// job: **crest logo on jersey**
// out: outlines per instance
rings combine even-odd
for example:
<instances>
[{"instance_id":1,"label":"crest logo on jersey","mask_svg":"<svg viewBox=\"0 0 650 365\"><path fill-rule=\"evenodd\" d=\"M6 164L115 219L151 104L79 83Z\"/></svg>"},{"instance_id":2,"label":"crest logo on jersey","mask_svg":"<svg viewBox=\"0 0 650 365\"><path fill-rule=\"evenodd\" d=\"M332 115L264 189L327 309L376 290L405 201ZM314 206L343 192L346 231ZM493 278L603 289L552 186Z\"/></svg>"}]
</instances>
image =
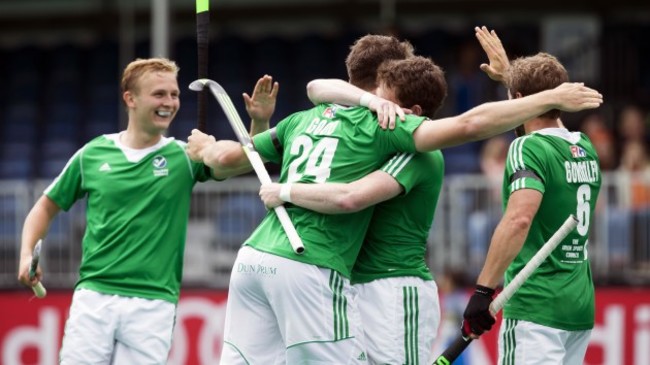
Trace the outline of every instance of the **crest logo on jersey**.
<instances>
[{"instance_id":1,"label":"crest logo on jersey","mask_svg":"<svg viewBox=\"0 0 650 365\"><path fill-rule=\"evenodd\" d=\"M586 157L586 151L582 148L576 145L572 145L571 147L570 145L570 149L572 157L575 158Z\"/></svg>"},{"instance_id":2,"label":"crest logo on jersey","mask_svg":"<svg viewBox=\"0 0 650 365\"><path fill-rule=\"evenodd\" d=\"M158 155L156 156L155 156L152 162L154 168L153 171L154 176L168 176L167 162L166 158L164 156Z\"/></svg>"},{"instance_id":3,"label":"crest logo on jersey","mask_svg":"<svg viewBox=\"0 0 650 365\"><path fill-rule=\"evenodd\" d=\"M328 107L323 111L323 115L324 117L329 119L334 118L337 110L337 107Z\"/></svg>"}]
</instances>

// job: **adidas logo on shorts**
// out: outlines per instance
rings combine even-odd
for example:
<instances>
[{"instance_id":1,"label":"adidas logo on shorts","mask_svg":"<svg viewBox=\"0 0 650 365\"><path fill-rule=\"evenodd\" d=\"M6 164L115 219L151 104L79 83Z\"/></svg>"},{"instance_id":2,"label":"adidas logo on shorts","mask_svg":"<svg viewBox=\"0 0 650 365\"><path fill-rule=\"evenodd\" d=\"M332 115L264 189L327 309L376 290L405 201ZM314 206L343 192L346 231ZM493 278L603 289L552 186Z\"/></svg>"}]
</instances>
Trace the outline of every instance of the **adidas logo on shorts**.
<instances>
[{"instance_id":1,"label":"adidas logo on shorts","mask_svg":"<svg viewBox=\"0 0 650 365\"><path fill-rule=\"evenodd\" d=\"M365 353L366 352L362 352L357 358L357 360L364 361L368 360L367 359Z\"/></svg>"}]
</instances>

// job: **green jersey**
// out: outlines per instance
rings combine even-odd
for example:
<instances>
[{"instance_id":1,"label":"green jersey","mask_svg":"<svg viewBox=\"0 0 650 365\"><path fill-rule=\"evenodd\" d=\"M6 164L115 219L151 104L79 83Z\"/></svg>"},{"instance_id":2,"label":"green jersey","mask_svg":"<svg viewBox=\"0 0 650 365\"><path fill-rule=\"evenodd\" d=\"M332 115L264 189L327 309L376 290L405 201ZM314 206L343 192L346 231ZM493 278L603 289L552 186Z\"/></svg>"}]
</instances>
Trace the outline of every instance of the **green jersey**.
<instances>
[{"instance_id":1,"label":"green jersey","mask_svg":"<svg viewBox=\"0 0 650 365\"><path fill-rule=\"evenodd\" d=\"M353 270L352 283L364 283L383 278L407 276L416 276L428 281L433 279L425 260L427 242L444 176L444 160L440 150L421 154L398 154L383 166L382 170L397 180L404 189L404 194L376 205L362 248Z\"/></svg>"},{"instance_id":2,"label":"green jersey","mask_svg":"<svg viewBox=\"0 0 650 365\"><path fill-rule=\"evenodd\" d=\"M399 123L395 130L383 130L378 126L376 116L365 107L345 107L333 104L321 104L311 109L296 113L279 122L276 127L254 137L255 149L268 160L282 164L280 182L316 183L335 182L347 183L356 180L377 169L397 151L416 152L412 134L425 118L409 116L404 123ZM323 214L289 204L285 204L291 219L305 246L305 252L301 255L295 255L277 217L273 212L269 212L262 222L245 243L259 250L294 260L332 269L349 278L372 214L372 207L356 213L335 215Z\"/></svg>"},{"instance_id":3,"label":"green jersey","mask_svg":"<svg viewBox=\"0 0 650 365\"><path fill-rule=\"evenodd\" d=\"M601 177L598 157L592 144L586 136L578 132L572 133L562 128L551 128L541 130L513 141L509 149L503 187L504 208L512 192L521 189L536 189L544 195L523 247L505 273L506 286L572 213L579 221L577 228L568 235L545 261L532 274L504 307L504 318L525 320L546 326L566 330L590 330L594 324L594 289L588 257L588 235L601 184Z\"/></svg>"},{"instance_id":4,"label":"green jersey","mask_svg":"<svg viewBox=\"0 0 650 365\"><path fill-rule=\"evenodd\" d=\"M80 276L75 288L85 288L108 294L164 300L174 303L178 302L183 266L183 257L192 188L197 181L205 181L209 177L203 164L193 163L186 154L184 143L176 141L172 138L163 138L157 145L141 150L134 150L120 145L118 133L95 138L79 150L69 161L61 173L44 192L62 209L66 211L79 199L86 197L86 229L83 239Z\"/></svg>"}]
</instances>

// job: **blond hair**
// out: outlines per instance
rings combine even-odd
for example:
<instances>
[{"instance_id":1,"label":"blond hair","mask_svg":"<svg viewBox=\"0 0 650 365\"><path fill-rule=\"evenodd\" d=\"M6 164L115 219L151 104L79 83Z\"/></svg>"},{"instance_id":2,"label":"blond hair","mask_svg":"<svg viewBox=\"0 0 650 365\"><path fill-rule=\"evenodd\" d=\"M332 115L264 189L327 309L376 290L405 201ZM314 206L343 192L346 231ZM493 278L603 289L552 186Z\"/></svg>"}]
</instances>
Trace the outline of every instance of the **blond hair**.
<instances>
[{"instance_id":1,"label":"blond hair","mask_svg":"<svg viewBox=\"0 0 650 365\"><path fill-rule=\"evenodd\" d=\"M148 59L136 59L127 65L123 72L121 82L121 92L123 93L127 91L137 91L138 86L138 82L144 74L152 72L169 72L174 74L174 77L178 75L179 68L174 61L172 61L166 58L150 58Z\"/></svg>"}]
</instances>

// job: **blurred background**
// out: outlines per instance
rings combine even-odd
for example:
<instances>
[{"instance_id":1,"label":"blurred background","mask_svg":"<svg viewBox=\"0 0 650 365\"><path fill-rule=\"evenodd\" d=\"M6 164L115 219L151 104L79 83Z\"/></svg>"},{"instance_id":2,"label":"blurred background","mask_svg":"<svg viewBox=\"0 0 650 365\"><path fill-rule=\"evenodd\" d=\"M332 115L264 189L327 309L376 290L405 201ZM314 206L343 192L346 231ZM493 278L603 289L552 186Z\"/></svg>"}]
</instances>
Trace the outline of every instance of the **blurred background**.
<instances>
[{"instance_id":1,"label":"blurred background","mask_svg":"<svg viewBox=\"0 0 650 365\"><path fill-rule=\"evenodd\" d=\"M450 94L438 117L459 114L483 102L506 99L505 90L479 71L479 64L487 61L474 35L473 26L484 25L497 31L511 59L544 51L557 56L566 67L573 81L582 81L602 92L606 103L596 111L562 115L567 128L586 132L598 148L604 180L589 243L590 259L601 302L631 307L625 334L642 327L650 345L650 307L634 313L639 298L624 293L646 293L650 279L650 161L648 157L650 132L650 2L625 0L610 2L548 0L544 2L447 0L211 0L209 76L226 88L242 116L246 115L240 93L252 91L255 81L265 73L281 83L274 123L296 110L310 107L304 87L313 78L347 78L343 61L354 39L369 33L393 34L412 43L418 54L430 57L446 71ZM166 56L178 62L182 106L168 134L184 141L196 124L197 98L186 86L197 77L195 1L183 0L0 0L0 298L9 306L14 296L29 295L16 279L22 222L34 202L79 147L99 134L117 132L125 127L126 117L119 93L119 77L124 66L136 57ZM490 236L501 215L500 188L507 148L513 136L509 133L487 140L444 150L447 177L429 242L429 262L443 292L474 281L483 263ZM258 180L251 175L219 183L198 184L195 190L187 242L184 288L221 306L237 248L267 212L257 198ZM44 245L45 284L58 299L59 316L62 321L77 275L85 220L83 201L54 221ZM592 364L650 364L650 355L622 339L621 354L605 346L589 355ZM209 99L208 132L219 138L235 138L216 101ZM19 353L20 363L49 363L42 349ZM177 349L172 363L203 363L194 352L195 361L185 360ZM604 323L594 340L616 331ZM0 335L9 339L14 327L0 327ZM44 314L40 309L29 312L33 318Z\"/></svg>"}]
</instances>

